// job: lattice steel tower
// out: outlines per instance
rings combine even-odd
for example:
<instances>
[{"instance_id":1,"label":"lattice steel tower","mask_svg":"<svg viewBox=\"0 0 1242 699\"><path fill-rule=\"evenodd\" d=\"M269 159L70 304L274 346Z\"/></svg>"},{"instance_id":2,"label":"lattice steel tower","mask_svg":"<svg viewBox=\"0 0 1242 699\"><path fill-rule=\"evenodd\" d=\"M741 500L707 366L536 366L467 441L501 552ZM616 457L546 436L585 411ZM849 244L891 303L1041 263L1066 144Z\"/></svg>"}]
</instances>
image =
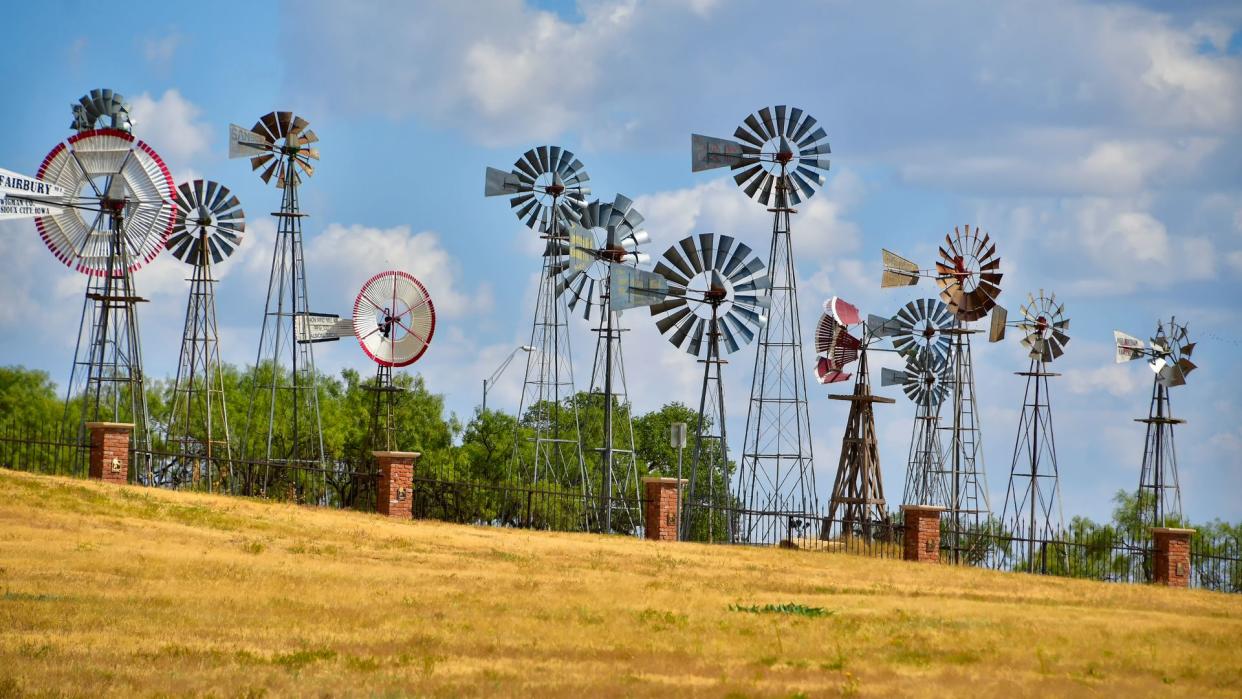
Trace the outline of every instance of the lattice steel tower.
<instances>
[{"instance_id":1,"label":"lattice steel tower","mask_svg":"<svg viewBox=\"0 0 1242 699\"><path fill-rule=\"evenodd\" d=\"M160 253L173 225L172 178L162 160L151 147L133 137L127 107L121 95L110 90L94 90L73 107L75 136L55 147L42 162L36 181L56 187L47 197L32 199L47 207L36 223L43 239L59 260L89 276L66 400L66 418L76 400L82 400L81 422L97 420L134 423L133 446L138 454L132 469L138 482L151 483L149 422L137 311L137 304L146 301L136 293L133 273ZM69 426L81 433L81 423Z\"/></svg>"},{"instance_id":2,"label":"lattice steel tower","mask_svg":"<svg viewBox=\"0 0 1242 699\"><path fill-rule=\"evenodd\" d=\"M177 209L174 231L166 246L174 256L193 267L178 366L172 394L172 403L166 432L169 449L179 456L162 475L171 486L205 482L208 489L223 488L228 479L232 453L225 388L221 365L212 267L232 255L240 244L244 231L244 213L237 198L225 187L213 181L196 180L179 185L175 202Z\"/></svg>"},{"instance_id":3,"label":"lattice steel tower","mask_svg":"<svg viewBox=\"0 0 1242 699\"><path fill-rule=\"evenodd\" d=\"M734 134L736 141L692 134L692 171L700 171L729 165L740 188L774 215L768 266L771 281L769 317L759 333L737 490L742 506L754 509L812 513L818 509L796 276L790 230L794 206L810 198L825 181L821 173L829 167L827 135L814 118L797 108L787 109L784 105L764 109L745 118Z\"/></svg>"},{"instance_id":4,"label":"lattice steel tower","mask_svg":"<svg viewBox=\"0 0 1242 699\"><path fill-rule=\"evenodd\" d=\"M558 277L566 268L569 249L568 225L578 221L590 190L586 185L590 177L573 153L556 146L543 146L527 151L508 172L489 167L486 172L485 196L509 195L514 214L546 242L529 345L536 349L528 354L518 420L533 428L529 455L522 445L519 431L510 465L511 475L531 485L549 484L578 490L587 497L592 491L581 449L581 435L572 368L567 301L558 291Z\"/></svg>"},{"instance_id":5,"label":"lattice steel tower","mask_svg":"<svg viewBox=\"0 0 1242 699\"><path fill-rule=\"evenodd\" d=\"M1055 437L1053 428L1048 379L1060 375L1049 371L1047 365L1063 354L1069 339L1068 331L1069 323L1063 304L1057 304L1055 295L1045 296L1042 289L1038 298L1028 293L1028 302L1021 307L1022 320L1012 325L1023 333L1022 345L1029 350L1030 365L1027 371L1016 373L1026 378L1026 388L1015 443L1008 487L1000 521L1017 536L1026 538L1028 564L1032 572L1046 568L1046 551L1040 544L1060 537L1064 530L1064 519L1061 504ZM1003 339L1006 312L999 306L993 311L991 341Z\"/></svg>"},{"instance_id":6,"label":"lattice steel tower","mask_svg":"<svg viewBox=\"0 0 1242 699\"><path fill-rule=\"evenodd\" d=\"M645 294L657 327L673 345L700 359L704 366L693 456L680 533L680 538L713 541L723 538L736 542L743 534L733 528L739 524L750 541L755 523L745 517L735 522L728 492L729 467L724 392L721 370L726 361L723 353L734 353L754 338L763 321L762 310L766 307L767 297L762 295L769 283L762 263L747 245L735 244L733 237L702 234L688 237L669 247L655 267L653 276L662 277L663 294ZM760 522L771 525L773 518L760 518ZM638 284L636 288L651 289L651 284Z\"/></svg>"},{"instance_id":7,"label":"lattice steel tower","mask_svg":"<svg viewBox=\"0 0 1242 699\"><path fill-rule=\"evenodd\" d=\"M1160 322L1147 348L1140 339L1114 330L1117 363L1144 358L1154 373L1149 415L1135 420L1146 425L1145 444L1138 491L1140 531L1131 533L1131 539L1147 539L1152 527L1183 526L1184 522L1174 440L1174 426L1186 422L1173 416L1169 392L1171 388L1186 384L1186 376L1198 367L1190 359L1196 344L1189 341L1186 324L1177 322L1175 317Z\"/></svg>"},{"instance_id":8,"label":"lattice steel tower","mask_svg":"<svg viewBox=\"0 0 1242 699\"><path fill-rule=\"evenodd\" d=\"M899 386L916 407L905 477L903 504L949 507L950 499L948 483L951 474L945 470L940 434L940 408L949 391L949 356L952 342L946 332L954 326L955 321L947 306L938 299L916 299L905 304L886 324L890 326L894 349L907 361L904 370L881 369L882 386Z\"/></svg>"},{"instance_id":9,"label":"lattice steel tower","mask_svg":"<svg viewBox=\"0 0 1242 699\"><path fill-rule=\"evenodd\" d=\"M620 325L620 312L613 306L610 286L614 268L622 265L631 267L649 260L649 256L637 250L650 239L641 227L644 218L624 195L617 195L612 203L593 201L582 210L581 219L569 227L569 261L557 287L567 297L569 312L580 312L585 321L592 321L592 311L598 309L597 337L591 382L591 395L600 397L603 408L603 427L598 450L600 461L600 499L599 528L603 531L637 532L642 520L638 473L634 449L634 437L622 350L622 333L627 330Z\"/></svg>"},{"instance_id":10,"label":"lattice steel tower","mask_svg":"<svg viewBox=\"0 0 1242 699\"><path fill-rule=\"evenodd\" d=\"M281 209L276 213L277 229L243 446L249 459L261 459L267 463L259 490L267 494L273 465L318 467L323 463L324 453L312 338L309 328L310 312L303 249L302 219L306 216L300 209L298 193L303 174L313 176L312 160L319 159L319 151L310 145L319 141L306 120L289 112L270 112L259 119L249 131L233 124L230 128L230 157L249 157L252 169L259 172L262 179L282 190ZM282 359L290 362L288 375L283 372ZM278 480L290 474L277 470Z\"/></svg>"},{"instance_id":11,"label":"lattice steel tower","mask_svg":"<svg viewBox=\"0 0 1242 699\"><path fill-rule=\"evenodd\" d=\"M955 319L954 326L942 331L950 337L951 397L952 412L950 426L940 428L949 434L944 468L949 472L947 511L953 523L953 536L986 522L991 513L983 456L970 339L978 331L971 328L970 324L987 316L1000 293L1000 261L990 237L979 229L966 224L945 237L934 271L920 270L916 264L889 251L883 251L884 272L882 287L914 285L921 276L932 276L941 290L940 296ZM950 544L956 558L961 552L959 542L951 538Z\"/></svg>"}]
</instances>

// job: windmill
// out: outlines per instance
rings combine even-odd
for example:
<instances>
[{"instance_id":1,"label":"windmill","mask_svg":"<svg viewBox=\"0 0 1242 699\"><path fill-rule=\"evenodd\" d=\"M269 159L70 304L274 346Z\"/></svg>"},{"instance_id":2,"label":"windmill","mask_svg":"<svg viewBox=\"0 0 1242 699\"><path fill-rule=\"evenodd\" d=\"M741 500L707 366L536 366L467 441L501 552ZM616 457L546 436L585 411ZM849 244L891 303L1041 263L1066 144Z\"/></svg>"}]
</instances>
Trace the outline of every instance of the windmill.
<instances>
[{"instance_id":1,"label":"windmill","mask_svg":"<svg viewBox=\"0 0 1242 699\"><path fill-rule=\"evenodd\" d=\"M1018 535L1026 537L1028 561L1031 571L1036 572L1037 541L1052 541L1064 531L1055 440L1052 419L1048 379L1060 375L1048 371L1048 364L1062 355L1070 339L1064 304L1057 302L1055 294L1046 296L1042 288L1038 297L1028 293L1028 300L1020 309L1022 320L1007 325L1005 308L998 306L992 311L990 341L1000 341L1004 336L1006 327L1012 326L1022 332L1021 346L1029 349L1029 370L1016 374L1026 378L1026 387L1014 450L1008 487L1001 521Z\"/></svg>"},{"instance_id":2,"label":"windmill","mask_svg":"<svg viewBox=\"0 0 1242 699\"><path fill-rule=\"evenodd\" d=\"M622 520L617 523L624 531L635 531L641 519L638 503L640 497L637 467L634 454L634 439L622 353L620 315L613 307L609 287L614 265L632 266L649 261L649 256L637 250L650 236L640 227L644 219L627 196L617 195L612 203L593 201L582 209L580 219L569 227L569 262L558 283L558 290L567 297L569 312L580 312L588 323L594 310L598 316L597 339L590 394L603 398L603 442L600 449L602 528L606 533L614 530L614 509ZM619 438L614 428L614 402L624 412Z\"/></svg>"},{"instance_id":3,"label":"windmill","mask_svg":"<svg viewBox=\"0 0 1242 699\"><path fill-rule=\"evenodd\" d=\"M225 187L215 182L200 180L180 184L176 191L176 214L172 235L166 243L171 254L192 268L178 368L173 388L170 415L166 430L168 443L178 457L165 477L173 486L188 482L195 486L204 478L208 489L222 488L229 475L227 466L219 467L221 456L225 465L231 462L232 454L228 415L221 364L212 267L230 257L241 243L245 227L245 216L238 199Z\"/></svg>"},{"instance_id":4,"label":"windmill","mask_svg":"<svg viewBox=\"0 0 1242 699\"><path fill-rule=\"evenodd\" d=\"M953 522L952 545L955 558L961 555L961 544L957 539L967 526L978 527L990 514L985 471L982 460L981 430L977 410L970 338L976 331L969 324L985 317L995 305L1000 292L1000 260L990 236L978 228L966 225L945 236L934 270L921 270L916 263L887 250L883 251L884 272L881 287L912 286L922 277L933 277L941 290L940 297L956 320L954 327L945 330L951 339L952 424L946 430L950 435L946 464L950 474L948 511Z\"/></svg>"},{"instance_id":5,"label":"windmill","mask_svg":"<svg viewBox=\"0 0 1242 699\"><path fill-rule=\"evenodd\" d=\"M433 302L422 283L408 273L401 271L387 271L375 275L363 285L355 301L352 318L352 329L363 350L377 365L377 375L371 389L374 395L371 417L371 450L395 450L395 395L402 390L392 382L392 368L409 366L418 360L426 351L434 334L436 316Z\"/></svg>"},{"instance_id":6,"label":"windmill","mask_svg":"<svg viewBox=\"0 0 1242 699\"><path fill-rule=\"evenodd\" d=\"M781 105L747 116L733 134L736 141L692 134L692 168L695 172L728 166L745 194L766 207L774 215L768 267L771 280L769 321L759 332L739 480L738 497L747 508L786 511L812 512L817 509L817 500L795 268L790 232L790 218L795 206L812 197L825 180L822 173L828 169L830 151L825 130L804 110Z\"/></svg>"},{"instance_id":7,"label":"windmill","mask_svg":"<svg viewBox=\"0 0 1242 699\"><path fill-rule=\"evenodd\" d=\"M1146 537L1151 527L1180 526L1183 515L1177 466L1173 427L1186 421L1172 417L1169 389L1186 384L1186 376L1198 367L1190 359L1196 343L1190 342L1185 322L1179 324L1174 316L1167 321L1158 321L1155 334L1147 345L1137 338L1119 331L1114 331L1117 363L1145 358L1154 374L1152 392L1148 417L1135 420L1146 425L1146 436L1139 488L1139 531L1131 534L1133 538Z\"/></svg>"},{"instance_id":8,"label":"windmill","mask_svg":"<svg viewBox=\"0 0 1242 699\"><path fill-rule=\"evenodd\" d=\"M861 339L849 333L850 326L863 325L857 308L835 296L824 303L824 310L817 324L815 339L817 379L822 385L847 381L850 375L844 370L857 359L858 365L853 392L849 394L829 394L829 399L850 401L850 408L827 516L823 521L820 538L827 539L839 508L842 512L842 532L847 535L854 532L856 525L866 529L872 524L886 521L885 503L873 408L874 403L895 403L893 399L871 394L867 354L868 346L875 340L888 334L889 330L883 318L865 328Z\"/></svg>"},{"instance_id":9,"label":"windmill","mask_svg":"<svg viewBox=\"0 0 1242 699\"><path fill-rule=\"evenodd\" d=\"M137 307L143 300L135 290L134 273L160 253L173 225L172 178L161 157L148 145L129 133L128 109L119 94L102 89L85 96L74 108L74 136L52 148L34 178L0 170L0 218L36 217L36 225L44 242L59 261L89 277L66 399L67 418L76 399L82 399L81 422L98 420L134 423L133 443L137 454L150 454L150 440ZM139 481L151 481L149 459L140 456L136 471Z\"/></svg>"},{"instance_id":10,"label":"windmill","mask_svg":"<svg viewBox=\"0 0 1242 699\"><path fill-rule=\"evenodd\" d=\"M939 435L940 408L948 392L952 377L950 373L951 330L956 322L947 306L938 299L915 299L902 306L893 317L884 322L890 327L893 347L906 361L904 370L881 369L881 386L899 386L916 407L905 480L903 504L949 507L951 499Z\"/></svg>"},{"instance_id":11,"label":"windmill","mask_svg":"<svg viewBox=\"0 0 1242 699\"><path fill-rule=\"evenodd\" d=\"M575 395L565 296L558 294L558 277L566 269L569 246L568 225L578 221L590 191L586 184L590 179L581 162L571 152L556 146L542 146L526 151L508 172L489 167L486 172L485 196L510 196L510 206L519 219L546 241L529 346L535 348L527 357L523 391L517 417L533 426L532 450L529 457L516 436L511 464L514 476L535 487L548 482L559 486L579 488L584 496L590 496L590 487L581 450L580 429L576 404L571 404L572 428L562 428L562 401Z\"/></svg>"},{"instance_id":12,"label":"windmill","mask_svg":"<svg viewBox=\"0 0 1242 699\"><path fill-rule=\"evenodd\" d=\"M746 246L725 235L703 234L687 237L667 249L652 273L635 271L613 277L613 293L620 299L613 307L649 305L659 331L675 346L700 359L704 367L692 463L680 536L684 540L692 537L716 540L718 527L711 509L728 501L729 468L724 393L721 368L726 362L721 352L732 354L751 341L764 324L768 298L762 293L770 287L762 261ZM726 518L721 534L732 540L736 538L731 518Z\"/></svg>"},{"instance_id":13,"label":"windmill","mask_svg":"<svg viewBox=\"0 0 1242 699\"><path fill-rule=\"evenodd\" d=\"M297 192L303 176L313 176L314 169L310 161L319 159L319 151L310 145L319 141L306 120L286 111L264 114L250 130L230 124L229 158L249 157L252 170L259 171L262 180L282 190L281 208L275 213L277 229L243 444L249 458L264 460L268 465L258 491L267 495L271 463L319 467L324 455L313 348L309 340L310 313L303 250L302 220L306 215L301 210ZM287 401L290 411L287 422L277 417L278 404ZM289 425L283 443L276 442L280 422ZM287 378L281 370L282 357L291 361ZM259 434L264 442L257 448L253 442ZM257 484L246 483L247 490Z\"/></svg>"}]
</instances>

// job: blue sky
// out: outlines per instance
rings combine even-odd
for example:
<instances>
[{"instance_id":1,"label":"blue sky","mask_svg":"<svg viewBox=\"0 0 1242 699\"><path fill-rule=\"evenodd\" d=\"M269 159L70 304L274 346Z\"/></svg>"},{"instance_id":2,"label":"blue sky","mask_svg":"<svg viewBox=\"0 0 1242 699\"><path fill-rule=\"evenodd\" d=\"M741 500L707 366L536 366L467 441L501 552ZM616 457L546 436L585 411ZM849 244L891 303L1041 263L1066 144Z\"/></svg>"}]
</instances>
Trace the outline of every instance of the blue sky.
<instances>
[{"instance_id":1,"label":"blue sky","mask_svg":"<svg viewBox=\"0 0 1242 699\"><path fill-rule=\"evenodd\" d=\"M381 269L402 268L423 279L437 303L440 322L433 347L416 366L457 415L468 416L480 400L480 382L528 332L539 263L537 242L500 201L481 197L485 166L507 168L525 148L547 142L569 147L587 164L596 196L630 195L647 218L653 256L689 232L721 232L765 249L770 219L720 172L690 173L689 133L728 136L744 116L768 104L800 105L826 125L835 156L827 185L793 220L806 336L825 297L838 293L867 312L892 312L912 295L878 288L881 246L929 263L938 240L956 224L979 224L998 240L1005 274L1003 302L1014 314L1028 291L1054 290L1067 302L1073 339L1052 387L1065 512L1106 517L1113 491L1136 486L1149 377L1143 366L1112 364L1112 328L1145 337L1171 313L1190 322L1200 369L1173 397L1175 413L1189 421L1177 433L1185 510L1193 519L1242 519L1242 171L1242 10L1229 3L953 3L898 3L878 11L859 3L791 2L776 16L760 1L466 3L257 3L188 12L171 3L129 2L123 12L86 3L27 3L6 13L8 103L0 112L0 167L31 174L53 144L69 135L70 103L93 87L112 87L135 105L135 133L162 154L178 180L205 176L235 189L250 217L249 236L238 255L220 267L219 304L226 360L253 362L279 194L226 154L228 123L247 125L272 109L290 109L308 118L323 141L320 168L303 189L311 302L317 309L345 314L362 282ZM85 280L54 260L28 222L0 222L0 362L44 368L59 382L67 380ZM994 507L1003 502L1022 392L1023 350L1014 340L976 350L986 465ZM697 396L696 364L662 340L642 314L625 314L631 398L640 410ZM174 373L186 292L185 267L166 254L137 274L148 374ZM878 414L887 496L899 501L913 409L903 398ZM831 486L846 408L810 387L819 489ZM753 349L747 348L727 368L731 434L741 436ZM316 353L321 369L371 369L357 345L343 341ZM522 369L515 363L489 397L489 405L516 409ZM588 380L592 336L579 323L574 339L578 383Z\"/></svg>"}]
</instances>

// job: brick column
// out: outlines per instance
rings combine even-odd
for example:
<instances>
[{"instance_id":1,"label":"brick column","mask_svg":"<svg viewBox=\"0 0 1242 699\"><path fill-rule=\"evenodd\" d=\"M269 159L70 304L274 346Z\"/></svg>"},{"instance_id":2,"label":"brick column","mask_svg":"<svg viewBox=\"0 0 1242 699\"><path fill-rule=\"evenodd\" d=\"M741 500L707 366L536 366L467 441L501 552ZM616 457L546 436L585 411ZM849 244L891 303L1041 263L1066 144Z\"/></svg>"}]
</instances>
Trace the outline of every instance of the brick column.
<instances>
[{"instance_id":1,"label":"brick column","mask_svg":"<svg viewBox=\"0 0 1242 699\"><path fill-rule=\"evenodd\" d=\"M686 479L653 477L643 477L645 535L648 540L677 541L680 512L679 485L685 486Z\"/></svg>"},{"instance_id":2,"label":"brick column","mask_svg":"<svg viewBox=\"0 0 1242 699\"><path fill-rule=\"evenodd\" d=\"M935 506L917 505L902 505L904 520L904 541L903 560L918 562L938 562L940 543L940 515L944 508Z\"/></svg>"},{"instance_id":3,"label":"brick column","mask_svg":"<svg viewBox=\"0 0 1242 699\"><path fill-rule=\"evenodd\" d=\"M1181 528L1152 528L1155 549L1153 559L1153 583L1172 587L1189 587L1191 564L1190 540L1196 530Z\"/></svg>"},{"instance_id":4,"label":"brick column","mask_svg":"<svg viewBox=\"0 0 1242 699\"><path fill-rule=\"evenodd\" d=\"M133 423L97 422L88 422L84 425L90 431L89 478L109 483L126 484L128 480L130 438L134 427Z\"/></svg>"},{"instance_id":5,"label":"brick column","mask_svg":"<svg viewBox=\"0 0 1242 699\"><path fill-rule=\"evenodd\" d=\"M373 451L373 455L376 460L378 468L377 497L377 513L393 518L410 519L412 514L412 493L414 466L421 454L417 452Z\"/></svg>"}]
</instances>

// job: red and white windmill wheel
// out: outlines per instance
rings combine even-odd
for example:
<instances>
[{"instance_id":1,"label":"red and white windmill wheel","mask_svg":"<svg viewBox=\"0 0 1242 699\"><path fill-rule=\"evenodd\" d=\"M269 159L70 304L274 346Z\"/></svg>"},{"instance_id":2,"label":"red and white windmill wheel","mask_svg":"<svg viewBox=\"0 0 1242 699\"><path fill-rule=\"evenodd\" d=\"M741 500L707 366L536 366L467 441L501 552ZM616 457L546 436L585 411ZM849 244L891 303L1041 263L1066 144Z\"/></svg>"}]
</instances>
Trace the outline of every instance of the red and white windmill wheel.
<instances>
[{"instance_id":1,"label":"red and white windmill wheel","mask_svg":"<svg viewBox=\"0 0 1242 699\"><path fill-rule=\"evenodd\" d=\"M400 271L387 271L375 275L364 284L356 299L353 314L354 333L367 355L380 365L395 367L407 366L418 360L427 349L434 333L436 316L433 302L422 283L410 274Z\"/></svg>"}]
</instances>

